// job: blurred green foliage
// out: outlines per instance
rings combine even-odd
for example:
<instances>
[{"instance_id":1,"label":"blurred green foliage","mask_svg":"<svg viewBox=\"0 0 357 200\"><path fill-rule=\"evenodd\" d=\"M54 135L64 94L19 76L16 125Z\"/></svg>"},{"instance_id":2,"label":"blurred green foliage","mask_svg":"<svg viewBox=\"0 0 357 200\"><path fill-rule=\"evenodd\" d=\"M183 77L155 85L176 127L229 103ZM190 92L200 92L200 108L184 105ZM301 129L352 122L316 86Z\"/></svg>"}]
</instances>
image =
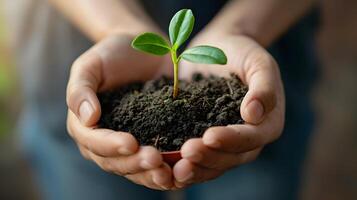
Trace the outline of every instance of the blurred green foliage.
<instances>
[{"instance_id":1,"label":"blurred green foliage","mask_svg":"<svg viewBox=\"0 0 357 200\"><path fill-rule=\"evenodd\" d=\"M7 48L6 41L6 32L5 27L4 18L2 14L4 12L0 12L0 135L0 139L9 133L10 133L14 123L12 119L14 115L11 112L11 107L10 103L13 103L9 100L11 96L14 84L14 79L13 66L11 66L9 58L10 57L9 52Z\"/></svg>"},{"instance_id":2,"label":"blurred green foliage","mask_svg":"<svg viewBox=\"0 0 357 200\"><path fill-rule=\"evenodd\" d=\"M5 98L10 91L11 81L10 79L8 70L6 70L6 67L8 67L7 62L4 60L2 55L0 55L0 98Z\"/></svg>"}]
</instances>

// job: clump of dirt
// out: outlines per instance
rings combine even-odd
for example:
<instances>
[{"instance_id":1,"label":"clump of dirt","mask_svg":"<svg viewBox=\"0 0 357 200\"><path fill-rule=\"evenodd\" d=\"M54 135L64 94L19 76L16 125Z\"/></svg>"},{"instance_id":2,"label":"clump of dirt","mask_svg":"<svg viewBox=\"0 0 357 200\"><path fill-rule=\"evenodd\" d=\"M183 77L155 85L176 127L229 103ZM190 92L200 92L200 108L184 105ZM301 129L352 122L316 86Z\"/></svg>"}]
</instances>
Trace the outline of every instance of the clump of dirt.
<instances>
[{"instance_id":1,"label":"clump of dirt","mask_svg":"<svg viewBox=\"0 0 357 200\"><path fill-rule=\"evenodd\" d=\"M99 95L102 108L102 115L99 123L99 127L128 132L134 135L141 145L152 145L158 148L161 152L179 150L183 143L190 138L201 137L206 129L212 126L218 126L243 123L240 113L240 105L247 91L247 87L243 85L237 76L232 75L228 78L212 76L205 78L199 74L195 74L191 82L181 80L179 94L175 99L172 98L173 88L173 80L167 77L163 77L157 80L153 80L143 83L132 83L116 90L103 93Z\"/></svg>"}]
</instances>

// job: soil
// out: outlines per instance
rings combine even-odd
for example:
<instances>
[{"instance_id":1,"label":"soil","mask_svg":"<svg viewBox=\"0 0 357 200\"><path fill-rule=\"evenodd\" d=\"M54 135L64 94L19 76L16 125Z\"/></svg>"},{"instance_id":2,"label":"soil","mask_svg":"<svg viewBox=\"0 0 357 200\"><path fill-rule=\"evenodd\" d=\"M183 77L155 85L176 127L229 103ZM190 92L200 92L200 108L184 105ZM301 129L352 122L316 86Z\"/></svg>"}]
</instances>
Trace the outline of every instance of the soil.
<instances>
[{"instance_id":1,"label":"soil","mask_svg":"<svg viewBox=\"0 0 357 200\"><path fill-rule=\"evenodd\" d=\"M99 95L102 108L102 115L99 123L99 127L128 132L134 135L141 145L152 145L158 148L162 152L179 150L183 143L187 140L191 138L201 137L206 129L213 126L218 126L243 123L240 113L240 105L244 96L247 91L247 87L243 85L239 78L233 75L229 78L225 78L212 76L205 78L199 74L195 74L191 82L181 80L179 94L175 99L172 98L173 88L173 80L166 77L141 83L132 83L116 90L103 93Z\"/></svg>"}]
</instances>

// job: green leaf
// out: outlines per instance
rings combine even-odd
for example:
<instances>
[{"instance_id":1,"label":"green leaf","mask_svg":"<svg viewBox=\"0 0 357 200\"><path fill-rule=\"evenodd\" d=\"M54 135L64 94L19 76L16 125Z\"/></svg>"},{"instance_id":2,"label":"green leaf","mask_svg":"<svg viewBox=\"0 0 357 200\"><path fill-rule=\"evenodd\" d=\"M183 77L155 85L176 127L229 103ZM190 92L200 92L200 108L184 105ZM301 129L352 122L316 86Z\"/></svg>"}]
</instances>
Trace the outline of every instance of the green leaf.
<instances>
[{"instance_id":1,"label":"green leaf","mask_svg":"<svg viewBox=\"0 0 357 200\"><path fill-rule=\"evenodd\" d=\"M164 55L168 53L171 49L169 45L166 41L165 39L158 35L153 33L145 33L138 36L133 40L131 45L133 48L138 50L144 52L156 55Z\"/></svg>"},{"instance_id":2,"label":"green leaf","mask_svg":"<svg viewBox=\"0 0 357 200\"><path fill-rule=\"evenodd\" d=\"M174 49L176 49L184 43L189 37L193 29L195 19L194 18L192 11L189 9L182 9L174 15L174 16L171 20L169 27L169 33L171 44L173 45Z\"/></svg>"},{"instance_id":3,"label":"green leaf","mask_svg":"<svg viewBox=\"0 0 357 200\"><path fill-rule=\"evenodd\" d=\"M182 53L180 57L185 60L195 63L210 64L218 64L225 65L227 62L227 58L224 52L220 49L215 47L203 45L204 46L197 46L186 50Z\"/></svg>"}]
</instances>

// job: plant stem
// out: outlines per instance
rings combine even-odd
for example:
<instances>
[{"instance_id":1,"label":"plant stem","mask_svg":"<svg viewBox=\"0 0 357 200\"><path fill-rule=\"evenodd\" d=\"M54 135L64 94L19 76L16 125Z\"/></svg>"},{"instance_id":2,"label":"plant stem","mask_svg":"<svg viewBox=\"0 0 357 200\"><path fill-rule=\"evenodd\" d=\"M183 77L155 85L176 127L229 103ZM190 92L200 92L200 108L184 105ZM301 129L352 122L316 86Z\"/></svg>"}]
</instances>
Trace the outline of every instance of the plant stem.
<instances>
[{"instance_id":1,"label":"plant stem","mask_svg":"<svg viewBox=\"0 0 357 200\"><path fill-rule=\"evenodd\" d=\"M179 81L178 78L178 63L179 61L177 57L176 50L174 49L172 50L171 51L171 55L172 61L174 65L174 87L173 96L174 100L178 95L179 86L178 88Z\"/></svg>"}]
</instances>

